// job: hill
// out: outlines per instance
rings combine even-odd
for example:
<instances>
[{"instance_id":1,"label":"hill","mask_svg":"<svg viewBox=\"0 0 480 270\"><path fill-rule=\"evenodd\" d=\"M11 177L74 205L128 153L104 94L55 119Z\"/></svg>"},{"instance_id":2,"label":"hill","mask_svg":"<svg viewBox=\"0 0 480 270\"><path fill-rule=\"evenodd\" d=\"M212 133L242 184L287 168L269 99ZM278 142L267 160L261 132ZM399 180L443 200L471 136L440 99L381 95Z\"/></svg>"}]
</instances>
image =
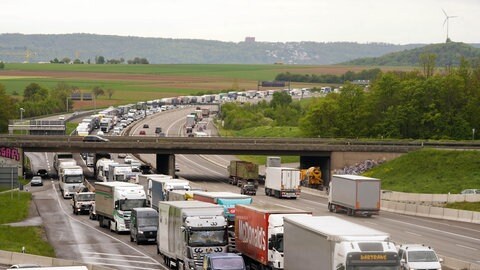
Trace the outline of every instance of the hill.
<instances>
[{"instance_id":1,"label":"hill","mask_svg":"<svg viewBox=\"0 0 480 270\"><path fill-rule=\"evenodd\" d=\"M159 64L270 64L276 63L318 65L324 65L344 62L363 57L377 57L389 53L424 46L419 44L397 45L382 43L373 43L363 44L348 42L321 43L317 42L241 42L235 43L210 40L176 39L132 37L86 34L38 35L8 34L0 34L0 61L9 62L25 62L25 53L29 52L31 62L47 62L56 58L60 59L67 57L73 60L77 58L85 62L89 59L93 62L96 56L103 56L107 59L118 59L122 58L126 61L135 57L147 58L150 63Z\"/></svg>"},{"instance_id":2,"label":"hill","mask_svg":"<svg viewBox=\"0 0 480 270\"><path fill-rule=\"evenodd\" d=\"M478 169L480 166L480 152L476 151L458 151L436 150L427 149L407 154L378 166L368 171L365 175L382 179L382 189L404 192L419 193L460 193L462 190L470 188L480 188L480 175Z\"/></svg>"},{"instance_id":3,"label":"hill","mask_svg":"<svg viewBox=\"0 0 480 270\"><path fill-rule=\"evenodd\" d=\"M436 66L442 67L449 66L458 66L461 58L463 57L470 61L476 59L480 58L480 48L478 48L478 44L470 45L464 43L450 42L449 43L435 44L403 51L390 53L380 57L374 57L358 59L344 63L350 65L373 66L418 66L419 64L420 55L427 53L436 55Z\"/></svg>"}]
</instances>

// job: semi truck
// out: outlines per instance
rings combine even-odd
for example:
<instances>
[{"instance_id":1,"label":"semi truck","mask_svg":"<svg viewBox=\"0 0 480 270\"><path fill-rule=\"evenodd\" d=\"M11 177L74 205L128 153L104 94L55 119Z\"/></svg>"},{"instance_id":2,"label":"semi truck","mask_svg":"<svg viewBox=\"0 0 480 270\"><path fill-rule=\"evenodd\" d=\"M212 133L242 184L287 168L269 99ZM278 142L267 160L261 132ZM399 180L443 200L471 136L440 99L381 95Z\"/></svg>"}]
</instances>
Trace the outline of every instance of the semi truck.
<instances>
[{"instance_id":1,"label":"semi truck","mask_svg":"<svg viewBox=\"0 0 480 270\"><path fill-rule=\"evenodd\" d=\"M348 216L353 216L357 214L361 214L369 217L372 215L378 215L380 210L381 196L381 183L379 179L355 175L333 175L329 185L328 208L330 212L346 212Z\"/></svg>"},{"instance_id":2,"label":"semi truck","mask_svg":"<svg viewBox=\"0 0 480 270\"><path fill-rule=\"evenodd\" d=\"M396 248L393 242L390 241L390 236L386 233L331 216L293 216L284 218L284 269L293 270L315 269L320 270L345 269L370 269L399 270L400 263Z\"/></svg>"},{"instance_id":3,"label":"semi truck","mask_svg":"<svg viewBox=\"0 0 480 270\"><path fill-rule=\"evenodd\" d=\"M158 206L159 218L159 224L157 236L157 253L163 256L165 265L173 269L187 269L192 270L201 268L205 254L210 253L222 253L227 251L227 223L221 206L209 203L194 201L169 201L167 202L160 202Z\"/></svg>"},{"instance_id":4,"label":"semi truck","mask_svg":"<svg viewBox=\"0 0 480 270\"><path fill-rule=\"evenodd\" d=\"M69 162L61 162L59 169L59 182L60 190L62 193L63 198L71 198L76 189L83 187L84 178L83 171L82 167L75 165L69 165Z\"/></svg>"},{"instance_id":5,"label":"semi truck","mask_svg":"<svg viewBox=\"0 0 480 270\"><path fill-rule=\"evenodd\" d=\"M250 196L244 195L228 192L215 192L195 191L193 194L193 200L201 201L221 205L224 210L224 214L227 219L229 226L228 235L229 242L228 252L236 252L235 235L235 205L247 205L251 204L253 200Z\"/></svg>"},{"instance_id":6,"label":"semi truck","mask_svg":"<svg viewBox=\"0 0 480 270\"><path fill-rule=\"evenodd\" d=\"M108 164L108 180L109 182L113 181L117 181L128 182L129 178L129 177L132 173L132 166L129 164L109 163Z\"/></svg>"},{"instance_id":7,"label":"semi truck","mask_svg":"<svg viewBox=\"0 0 480 270\"><path fill-rule=\"evenodd\" d=\"M186 122L185 127L188 128L193 128L195 126L196 120L196 116L194 115L187 115L186 118Z\"/></svg>"},{"instance_id":8,"label":"semi truck","mask_svg":"<svg viewBox=\"0 0 480 270\"><path fill-rule=\"evenodd\" d=\"M168 201L168 192L172 190L189 190L190 186L189 181L183 180L175 179L168 175L138 175L139 179L146 178L147 184L147 195L148 205L154 209L158 211L158 205L159 201Z\"/></svg>"},{"instance_id":9,"label":"semi truck","mask_svg":"<svg viewBox=\"0 0 480 270\"><path fill-rule=\"evenodd\" d=\"M53 166L57 173L58 176L59 174L59 168L60 162L66 159L74 161L72 153L63 152L59 152L54 155L54 162ZM76 161L75 164L73 165L76 165Z\"/></svg>"},{"instance_id":10,"label":"semi truck","mask_svg":"<svg viewBox=\"0 0 480 270\"><path fill-rule=\"evenodd\" d=\"M266 158L265 169L271 167L281 167L281 157L275 156L269 156ZM265 171L263 174L259 174L258 180L259 178L259 180L264 182L265 180Z\"/></svg>"},{"instance_id":11,"label":"semi truck","mask_svg":"<svg viewBox=\"0 0 480 270\"><path fill-rule=\"evenodd\" d=\"M123 232L129 232L130 228L130 215L133 208L146 207L146 195L143 186L131 183L121 182L97 182L95 185L95 213L100 227L107 227L118 233Z\"/></svg>"},{"instance_id":12,"label":"semi truck","mask_svg":"<svg viewBox=\"0 0 480 270\"><path fill-rule=\"evenodd\" d=\"M278 198L297 198L300 194L300 172L298 169L283 167L266 167L265 190L265 194L269 196L274 196Z\"/></svg>"},{"instance_id":13,"label":"semi truck","mask_svg":"<svg viewBox=\"0 0 480 270\"><path fill-rule=\"evenodd\" d=\"M242 255L249 269L284 269L283 255L283 237L284 233L283 222L284 217L295 216L311 216L310 212L288 208L279 205L263 204L254 204L250 205L236 205L235 230L235 236L236 248Z\"/></svg>"},{"instance_id":14,"label":"semi truck","mask_svg":"<svg viewBox=\"0 0 480 270\"><path fill-rule=\"evenodd\" d=\"M229 183L235 185L240 186L245 183L250 181L254 182L258 187L258 178L259 172L258 165L254 163L245 161L236 160L232 160L227 168L229 175Z\"/></svg>"},{"instance_id":15,"label":"semi truck","mask_svg":"<svg viewBox=\"0 0 480 270\"><path fill-rule=\"evenodd\" d=\"M108 180L109 167L110 166L108 165L118 163L113 160L108 158L100 158L96 163L96 168L95 172L96 174L96 178L98 181L107 182Z\"/></svg>"},{"instance_id":16,"label":"semi truck","mask_svg":"<svg viewBox=\"0 0 480 270\"><path fill-rule=\"evenodd\" d=\"M86 212L89 213L95 202L95 193L93 192L74 192L73 195L71 202L73 214L77 215L80 213Z\"/></svg>"}]
</instances>

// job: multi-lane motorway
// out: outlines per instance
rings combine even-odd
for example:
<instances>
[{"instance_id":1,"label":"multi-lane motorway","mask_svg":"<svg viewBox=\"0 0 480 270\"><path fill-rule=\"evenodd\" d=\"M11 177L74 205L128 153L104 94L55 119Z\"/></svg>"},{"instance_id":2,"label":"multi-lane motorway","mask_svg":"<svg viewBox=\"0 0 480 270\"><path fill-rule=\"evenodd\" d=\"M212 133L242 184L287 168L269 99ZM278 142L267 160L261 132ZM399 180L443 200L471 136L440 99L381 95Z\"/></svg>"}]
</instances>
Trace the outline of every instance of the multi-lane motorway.
<instances>
[{"instance_id":1,"label":"multi-lane motorway","mask_svg":"<svg viewBox=\"0 0 480 270\"><path fill-rule=\"evenodd\" d=\"M69 200L62 199L58 191L58 184L57 180L51 180L43 187L30 187L34 195L34 200L47 232L48 239L52 243L59 258L71 259L100 264L117 269L167 269L162 263L163 259L156 253L156 247L152 245L138 245L130 243L129 235L118 235L100 227L96 221L89 220L87 216L77 216L72 214ZM439 254L465 261L476 263L480 263L480 225L474 224L415 217L385 212L372 218L352 217L336 213L338 217L390 233L394 242L399 243L423 243L434 247ZM230 191L239 193L239 188L227 184L227 174L226 167L233 156L176 155L176 161L180 168L179 176L191 180L194 187L199 187L212 191ZM161 113L149 117L137 123L131 130L131 134L139 134L139 130L146 130L146 136L154 135L155 127L160 126L168 136L181 136L186 114L194 108L184 108ZM260 186L258 195L254 197L254 201L282 205L286 207L295 208L311 211L315 215L332 215L327 209L325 195L320 192L304 192L298 200L282 200L265 196ZM34 168L47 167L52 171L53 153L27 153ZM155 155L141 155L142 159L155 165ZM214 126L210 122L208 128L210 132L215 132ZM149 128L143 129L143 123L149 124ZM83 162L79 156L77 162Z\"/></svg>"}]
</instances>

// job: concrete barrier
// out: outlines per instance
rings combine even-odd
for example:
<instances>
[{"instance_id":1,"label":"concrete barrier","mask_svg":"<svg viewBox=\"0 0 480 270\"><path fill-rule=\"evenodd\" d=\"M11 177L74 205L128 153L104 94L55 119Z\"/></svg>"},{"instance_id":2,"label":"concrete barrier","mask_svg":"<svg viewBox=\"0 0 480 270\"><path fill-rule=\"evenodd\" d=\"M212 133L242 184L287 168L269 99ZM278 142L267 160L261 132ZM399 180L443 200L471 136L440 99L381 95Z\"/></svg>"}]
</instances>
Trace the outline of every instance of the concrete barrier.
<instances>
[{"instance_id":1,"label":"concrete barrier","mask_svg":"<svg viewBox=\"0 0 480 270\"><path fill-rule=\"evenodd\" d=\"M67 260L36 255L6 251L0 250L0 264L6 265L21 264L37 264L43 266L86 266L90 270L112 270L112 268L105 267L100 265L90 264L85 263L72 260Z\"/></svg>"},{"instance_id":2,"label":"concrete barrier","mask_svg":"<svg viewBox=\"0 0 480 270\"><path fill-rule=\"evenodd\" d=\"M439 257L443 259L443 265L453 269L466 270L480 270L480 266L479 264L471 263L463 261L453 258L443 256L439 255Z\"/></svg>"},{"instance_id":3,"label":"concrete barrier","mask_svg":"<svg viewBox=\"0 0 480 270\"><path fill-rule=\"evenodd\" d=\"M383 192L382 195L382 200L387 200L401 202L412 203L416 203L428 205L442 205L446 203L463 202L480 202L480 194L467 194L469 195L461 194L431 194L415 193L393 192Z\"/></svg>"}]
</instances>

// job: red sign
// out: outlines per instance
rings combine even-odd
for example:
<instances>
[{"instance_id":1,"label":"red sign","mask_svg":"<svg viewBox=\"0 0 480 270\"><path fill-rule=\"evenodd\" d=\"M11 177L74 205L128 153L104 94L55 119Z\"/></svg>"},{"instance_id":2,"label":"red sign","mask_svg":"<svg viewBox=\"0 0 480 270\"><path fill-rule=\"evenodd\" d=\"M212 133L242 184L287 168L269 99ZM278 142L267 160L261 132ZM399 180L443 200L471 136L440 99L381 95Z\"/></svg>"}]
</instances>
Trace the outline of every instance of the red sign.
<instances>
[{"instance_id":1,"label":"red sign","mask_svg":"<svg viewBox=\"0 0 480 270\"><path fill-rule=\"evenodd\" d=\"M12 159L18 161L20 161L20 153L17 148L4 147L0 147L0 157L2 157Z\"/></svg>"}]
</instances>

